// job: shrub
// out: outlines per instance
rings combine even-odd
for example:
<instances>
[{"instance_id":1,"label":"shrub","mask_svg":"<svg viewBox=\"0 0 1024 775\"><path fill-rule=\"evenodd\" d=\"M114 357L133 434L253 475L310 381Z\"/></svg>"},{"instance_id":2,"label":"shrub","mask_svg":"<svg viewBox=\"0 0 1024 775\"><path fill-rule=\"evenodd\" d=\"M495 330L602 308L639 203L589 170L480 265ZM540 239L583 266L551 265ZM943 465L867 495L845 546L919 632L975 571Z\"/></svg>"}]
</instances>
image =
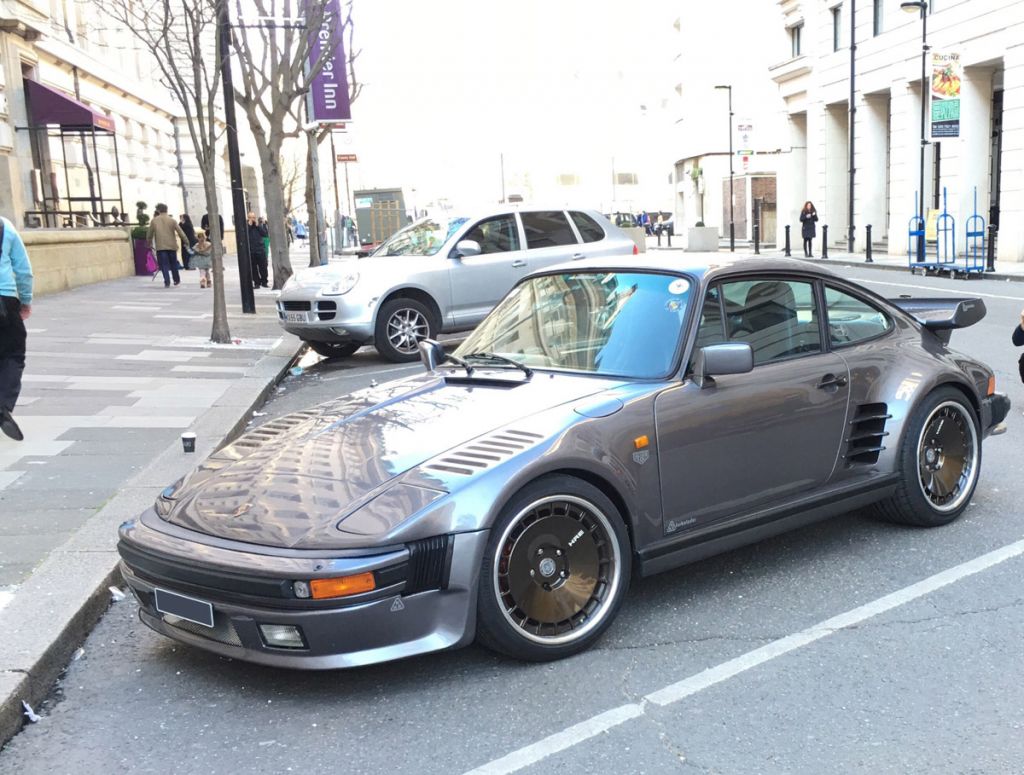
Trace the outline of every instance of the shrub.
<instances>
[{"instance_id":1,"label":"shrub","mask_svg":"<svg viewBox=\"0 0 1024 775\"><path fill-rule=\"evenodd\" d=\"M704 227L705 225L703 221L699 220L695 223L695 227Z\"/></svg>"},{"instance_id":2,"label":"shrub","mask_svg":"<svg viewBox=\"0 0 1024 775\"><path fill-rule=\"evenodd\" d=\"M148 224L151 218L144 212L147 208L147 203L139 200L136 204L137 210L136 217L137 225L131 229L131 235L133 239L139 239L143 240L147 239L148 229Z\"/></svg>"}]
</instances>

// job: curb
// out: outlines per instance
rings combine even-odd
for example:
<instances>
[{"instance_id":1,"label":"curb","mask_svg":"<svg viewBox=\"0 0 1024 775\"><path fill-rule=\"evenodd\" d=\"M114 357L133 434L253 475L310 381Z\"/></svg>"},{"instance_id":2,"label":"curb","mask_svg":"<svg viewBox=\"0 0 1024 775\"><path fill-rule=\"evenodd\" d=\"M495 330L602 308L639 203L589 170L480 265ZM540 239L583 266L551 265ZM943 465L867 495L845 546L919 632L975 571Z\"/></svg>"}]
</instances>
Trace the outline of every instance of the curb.
<instances>
[{"instance_id":1,"label":"curb","mask_svg":"<svg viewBox=\"0 0 1024 775\"><path fill-rule=\"evenodd\" d=\"M111 594L107 587L119 584L117 527L149 506L164 487L193 468L201 460L242 433L254 411L260 407L302 351L303 343L289 336L281 339L255 366L194 422L192 428L201 430L194 455L186 456L177 440L119 488L118 492L62 545L51 553L19 588L13 600L0 614L0 749L21 730L24 722L22 700L34 706L44 699L74 653L110 605Z\"/></svg>"}]
</instances>

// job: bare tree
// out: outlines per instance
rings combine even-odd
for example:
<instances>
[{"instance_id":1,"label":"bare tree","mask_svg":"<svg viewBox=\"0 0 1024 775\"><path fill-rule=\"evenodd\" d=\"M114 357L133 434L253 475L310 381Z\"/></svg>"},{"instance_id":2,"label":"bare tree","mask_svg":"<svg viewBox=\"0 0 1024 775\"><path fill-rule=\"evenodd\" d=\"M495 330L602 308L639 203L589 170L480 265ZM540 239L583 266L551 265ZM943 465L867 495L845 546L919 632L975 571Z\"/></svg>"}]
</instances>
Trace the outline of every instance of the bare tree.
<instances>
[{"instance_id":1,"label":"bare tree","mask_svg":"<svg viewBox=\"0 0 1024 775\"><path fill-rule=\"evenodd\" d=\"M215 146L218 135L216 104L221 83L219 66L224 53L217 30L217 14L226 0L96 0L93 4L136 38L157 66L162 80L182 109L203 181L209 217L212 247L213 298L214 304L211 340L218 343L231 342L224 290L223 236L221 232L216 181L219 161Z\"/></svg>"},{"instance_id":2,"label":"bare tree","mask_svg":"<svg viewBox=\"0 0 1024 775\"><path fill-rule=\"evenodd\" d=\"M285 211L281 151L284 141L299 134L295 107L331 55L330 48L322 48L318 56L312 56L317 37L310 31L323 28L328 6L323 0L244 0L234 0L239 22L236 26L235 42L240 78L235 90L237 103L244 109L260 158L271 245L274 288L281 288L292 272L284 223ZM330 20L329 34L334 35L340 20Z\"/></svg>"}]
</instances>

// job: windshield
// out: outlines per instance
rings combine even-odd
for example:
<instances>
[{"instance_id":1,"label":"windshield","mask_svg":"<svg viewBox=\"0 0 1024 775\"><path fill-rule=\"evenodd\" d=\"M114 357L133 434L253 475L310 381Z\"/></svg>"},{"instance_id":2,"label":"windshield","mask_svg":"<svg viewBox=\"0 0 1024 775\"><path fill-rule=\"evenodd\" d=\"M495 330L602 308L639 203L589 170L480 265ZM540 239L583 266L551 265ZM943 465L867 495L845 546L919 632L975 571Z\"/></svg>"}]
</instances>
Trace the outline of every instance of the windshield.
<instances>
[{"instance_id":1,"label":"windshield","mask_svg":"<svg viewBox=\"0 0 1024 775\"><path fill-rule=\"evenodd\" d=\"M560 369L639 378L658 378L669 374L683 329L691 288L691 281L674 275L624 272L571 272L530 278L514 288L454 353L461 358L476 353L494 353L531 367Z\"/></svg>"},{"instance_id":2,"label":"windshield","mask_svg":"<svg viewBox=\"0 0 1024 775\"><path fill-rule=\"evenodd\" d=\"M465 217L441 217L423 219L404 228L392 235L374 254L389 256L426 256L436 254L452 234L469 219Z\"/></svg>"}]
</instances>

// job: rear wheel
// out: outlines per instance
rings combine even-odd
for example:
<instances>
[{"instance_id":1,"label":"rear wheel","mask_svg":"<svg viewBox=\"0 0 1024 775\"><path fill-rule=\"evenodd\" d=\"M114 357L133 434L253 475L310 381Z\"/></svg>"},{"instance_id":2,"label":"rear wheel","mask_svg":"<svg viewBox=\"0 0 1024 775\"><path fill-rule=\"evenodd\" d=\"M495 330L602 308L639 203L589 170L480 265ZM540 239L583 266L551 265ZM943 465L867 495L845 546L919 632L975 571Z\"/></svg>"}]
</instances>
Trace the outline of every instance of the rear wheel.
<instances>
[{"instance_id":1,"label":"rear wheel","mask_svg":"<svg viewBox=\"0 0 1024 775\"><path fill-rule=\"evenodd\" d=\"M874 507L878 516L889 521L928 527L944 525L956 519L968 505L976 485L981 465L981 445L977 419L973 408L961 392L953 388L943 387L928 395L917 408L906 430L899 455L901 481L895 494Z\"/></svg>"},{"instance_id":2,"label":"rear wheel","mask_svg":"<svg viewBox=\"0 0 1024 775\"><path fill-rule=\"evenodd\" d=\"M437 330L433 315L427 307L417 300L406 298L396 298L384 304L379 311L375 327L375 346L383 357L392 362L407 362L416 360L419 356L418 344L421 340L435 337Z\"/></svg>"},{"instance_id":3,"label":"rear wheel","mask_svg":"<svg viewBox=\"0 0 1024 775\"><path fill-rule=\"evenodd\" d=\"M350 343L328 342L322 342L306 341L306 343L314 352L327 358L343 358L351 356L360 348L360 344Z\"/></svg>"},{"instance_id":4,"label":"rear wheel","mask_svg":"<svg viewBox=\"0 0 1024 775\"><path fill-rule=\"evenodd\" d=\"M597 488L572 476L547 476L525 487L504 507L491 533L480 577L478 600L478 639L489 647L516 658L533 661L546 661L566 657L589 647L611 623L628 588L631 563L630 545L623 520L614 504Z\"/></svg>"}]
</instances>

